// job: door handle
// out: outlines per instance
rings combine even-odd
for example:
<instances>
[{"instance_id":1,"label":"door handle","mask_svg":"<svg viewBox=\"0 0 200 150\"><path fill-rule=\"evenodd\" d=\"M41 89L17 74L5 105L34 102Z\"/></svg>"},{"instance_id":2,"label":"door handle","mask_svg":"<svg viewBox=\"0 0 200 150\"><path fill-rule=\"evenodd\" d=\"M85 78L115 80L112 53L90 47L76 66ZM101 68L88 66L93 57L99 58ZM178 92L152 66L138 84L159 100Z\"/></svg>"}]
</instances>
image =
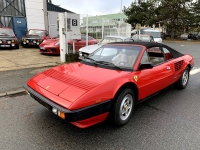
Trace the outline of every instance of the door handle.
<instances>
[{"instance_id":1,"label":"door handle","mask_svg":"<svg viewBox=\"0 0 200 150\"><path fill-rule=\"evenodd\" d=\"M168 67L165 69L169 70L172 68Z\"/></svg>"}]
</instances>

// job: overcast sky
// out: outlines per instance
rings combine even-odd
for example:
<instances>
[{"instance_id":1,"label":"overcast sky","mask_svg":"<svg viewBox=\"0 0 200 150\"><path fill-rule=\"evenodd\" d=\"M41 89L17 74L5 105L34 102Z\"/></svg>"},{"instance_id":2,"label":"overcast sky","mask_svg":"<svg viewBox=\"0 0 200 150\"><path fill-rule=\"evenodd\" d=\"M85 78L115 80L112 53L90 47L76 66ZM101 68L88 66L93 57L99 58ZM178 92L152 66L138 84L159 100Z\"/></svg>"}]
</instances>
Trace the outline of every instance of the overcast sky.
<instances>
[{"instance_id":1,"label":"overcast sky","mask_svg":"<svg viewBox=\"0 0 200 150\"><path fill-rule=\"evenodd\" d=\"M123 7L124 6L129 7L133 1L136 1L134 0L56 0L52 0L52 3L56 5L60 5L60 7L64 8L73 12L81 15L85 15L88 14L89 16L102 15L106 14L119 13L120 11L121 5L121 1L122 1L122 9Z\"/></svg>"}]
</instances>

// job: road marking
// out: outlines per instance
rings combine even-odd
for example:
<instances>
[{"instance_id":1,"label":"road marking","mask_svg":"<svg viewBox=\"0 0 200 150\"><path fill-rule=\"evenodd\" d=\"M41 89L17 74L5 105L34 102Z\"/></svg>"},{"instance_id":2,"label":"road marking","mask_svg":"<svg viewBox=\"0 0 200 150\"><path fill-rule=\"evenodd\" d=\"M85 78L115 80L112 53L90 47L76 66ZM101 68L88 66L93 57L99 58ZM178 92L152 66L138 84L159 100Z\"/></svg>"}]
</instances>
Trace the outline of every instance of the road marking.
<instances>
[{"instance_id":1,"label":"road marking","mask_svg":"<svg viewBox=\"0 0 200 150\"><path fill-rule=\"evenodd\" d=\"M195 68L190 71L190 75L194 75L195 74L200 73L200 68Z\"/></svg>"}]
</instances>

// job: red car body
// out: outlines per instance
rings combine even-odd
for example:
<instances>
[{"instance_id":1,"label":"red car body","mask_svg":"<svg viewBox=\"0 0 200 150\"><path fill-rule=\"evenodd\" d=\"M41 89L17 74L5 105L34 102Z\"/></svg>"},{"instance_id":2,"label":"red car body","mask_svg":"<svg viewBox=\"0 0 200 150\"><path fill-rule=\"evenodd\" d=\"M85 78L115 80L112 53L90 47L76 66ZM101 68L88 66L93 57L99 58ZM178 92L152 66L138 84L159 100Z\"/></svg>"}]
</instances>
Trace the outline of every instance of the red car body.
<instances>
[{"instance_id":1,"label":"red car body","mask_svg":"<svg viewBox=\"0 0 200 150\"><path fill-rule=\"evenodd\" d=\"M21 45L24 47L34 46L38 46L45 40L50 39L50 38L49 34L47 30L37 29L29 29L29 30L26 35L27 36L23 36L21 41Z\"/></svg>"},{"instance_id":2,"label":"red car body","mask_svg":"<svg viewBox=\"0 0 200 150\"><path fill-rule=\"evenodd\" d=\"M0 48L14 48L19 49L19 45L18 40L16 36L11 28L0 27Z\"/></svg>"},{"instance_id":3,"label":"red car body","mask_svg":"<svg viewBox=\"0 0 200 150\"><path fill-rule=\"evenodd\" d=\"M110 43L105 45L81 62L77 62L58 66L43 72L30 79L24 87L31 96L38 102L63 119L80 128L85 128L103 121L108 117L118 126L126 124L130 118L134 105L147 99L169 86L173 84L182 89L186 87L189 79L189 72L192 68L194 64L194 58L190 55L184 55L165 45L157 43L135 42L134 43L128 42L124 43ZM124 52L124 48L126 52L130 52L126 60L132 63L123 66L120 61L119 65L104 61L118 51ZM130 55L134 53L133 57Z\"/></svg>"},{"instance_id":4,"label":"red car body","mask_svg":"<svg viewBox=\"0 0 200 150\"><path fill-rule=\"evenodd\" d=\"M56 39L50 39L46 40L39 45L40 50L38 51L45 54L60 54L60 47L59 38L54 38ZM79 49L85 46L86 46L86 37L85 35L81 35L81 40L74 40L75 52L78 52ZM90 45L97 44L98 42L97 40L92 37L89 36L88 39L88 45ZM68 40L68 46L70 50L73 50L73 40Z\"/></svg>"}]
</instances>

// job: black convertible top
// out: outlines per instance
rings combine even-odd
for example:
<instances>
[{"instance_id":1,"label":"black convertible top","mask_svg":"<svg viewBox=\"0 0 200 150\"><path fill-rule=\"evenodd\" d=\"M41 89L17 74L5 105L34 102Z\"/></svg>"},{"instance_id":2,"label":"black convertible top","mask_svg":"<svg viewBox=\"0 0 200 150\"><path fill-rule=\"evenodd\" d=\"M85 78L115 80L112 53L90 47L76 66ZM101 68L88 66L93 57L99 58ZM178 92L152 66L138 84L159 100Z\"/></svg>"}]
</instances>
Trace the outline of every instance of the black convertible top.
<instances>
[{"instance_id":1,"label":"black convertible top","mask_svg":"<svg viewBox=\"0 0 200 150\"><path fill-rule=\"evenodd\" d=\"M128 45L126 44L135 45L139 45L147 47L145 48L158 47L164 47L168 49L173 56L175 58L182 57L184 54L181 53L168 46L164 44L151 42L113 42L111 43L106 43L109 44L113 44Z\"/></svg>"}]
</instances>

